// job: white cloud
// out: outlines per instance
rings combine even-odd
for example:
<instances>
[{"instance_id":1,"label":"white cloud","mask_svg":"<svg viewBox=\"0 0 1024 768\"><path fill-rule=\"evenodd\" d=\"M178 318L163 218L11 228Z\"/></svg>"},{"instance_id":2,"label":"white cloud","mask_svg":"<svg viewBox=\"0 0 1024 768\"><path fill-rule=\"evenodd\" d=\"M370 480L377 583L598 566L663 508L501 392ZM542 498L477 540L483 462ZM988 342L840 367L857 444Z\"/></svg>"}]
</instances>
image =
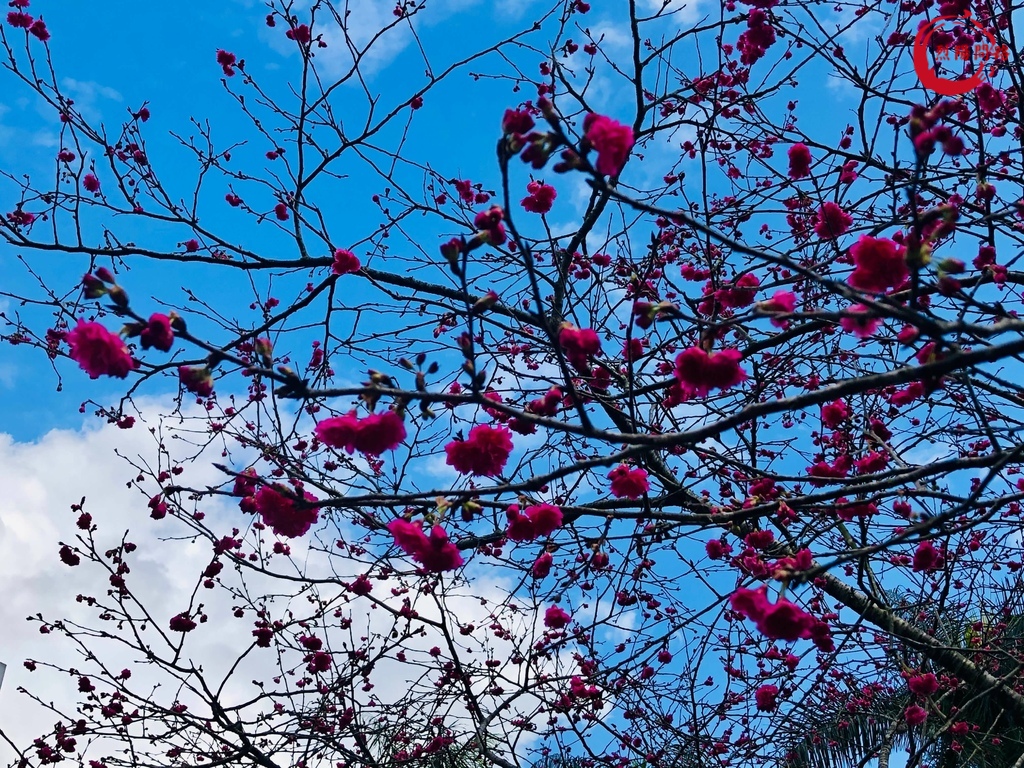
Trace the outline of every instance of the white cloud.
<instances>
[{"instance_id":1,"label":"white cloud","mask_svg":"<svg viewBox=\"0 0 1024 768\"><path fill-rule=\"evenodd\" d=\"M58 541L77 544L76 513L69 506L84 497L97 526L97 551L116 546L125 530L138 548L130 557L129 586L154 616L147 640L158 653L168 651L159 634L173 615L189 607L197 577L212 557L209 541L181 538L184 524L170 516L161 521L150 520L144 494L126 485L138 472L121 456L140 461L157 456L157 440L147 427L156 422L125 431L109 425L51 431L33 442L19 442L0 432L0 581L4 586L4 600L0 602L0 622L5 628L0 661L9 665L0 698L0 721L5 732L21 746L50 731L57 715L29 702L18 690L21 685L70 714L77 699L76 680L44 668L30 673L22 664L28 658L89 671L90 663L58 632L40 636L38 623L25 621L26 616L42 613L48 621L62 619L96 627L96 611L75 600L79 593L103 599L108 589L107 573L86 560L74 569L58 561ZM185 659L203 667L211 684L224 684L223 705L244 701L256 691L249 680L270 678L277 655L270 649L256 649L230 679L226 671L251 641L252 617L239 621L230 617L232 600L225 589L197 590L211 621L187 636ZM482 663L487 656L503 661L495 673L506 677L505 689L512 689L521 669L509 664L512 642L495 640L485 629L494 615L503 615L515 583L471 563L465 581L439 598L409 593L421 615L482 627L475 635L457 638L463 663ZM367 711L402 700L428 668L432 681L437 665L425 651L437 644L450 659L447 642L427 625L427 634L405 643L411 663L382 659L372 677L375 688L355 698ZM118 643L93 640L88 645L111 670L132 669L132 690L144 692L162 682L153 695L166 705L174 701L176 686L168 674L141 663ZM340 603L353 620L352 632L321 632L336 653L349 637L380 647L394 626L393 613L375 608L368 599ZM366 568L359 560L310 550L306 540L291 540L292 562L310 576L329 577L336 568L338 581L348 581ZM194 487L219 484L224 478L211 462L222 458L217 446L187 465L181 480ZM201 502L213 530L226 532L247 522L231 499ZM300 617L311 611L305 597L287 598L294 590L287 583L285 595L270 608L274 619L290 608ZM281 592L282 583L247 574L245 583L255 595ZM167 413L173 408L171 400L141 399L135 401L142 414ZM513 638L530 638L529 624L540 620L534 610L520 612ZM374 582L373 596L391 604L390 588L400 586L398 577ZM535 700L520 695L513 707L532 717ZM322 598L336 602L343 588L329 584L319 587ZM341 521L341 535L353 542L362 534ZM177 695L196 712L203 702L185 692ZM226 584L240 583L228 565L220 575ZM0 765L12 760L10 749L0 742ZM172 453L189 448L166 438L164 444ZM482 696L486 706L498 707L502 697ZM464 717L453 693L452 719ZM186 418L199 413L194 405L184 410ZM395 561L399 567L412 568L408 561Z\"/></svg>"}]
</instances>

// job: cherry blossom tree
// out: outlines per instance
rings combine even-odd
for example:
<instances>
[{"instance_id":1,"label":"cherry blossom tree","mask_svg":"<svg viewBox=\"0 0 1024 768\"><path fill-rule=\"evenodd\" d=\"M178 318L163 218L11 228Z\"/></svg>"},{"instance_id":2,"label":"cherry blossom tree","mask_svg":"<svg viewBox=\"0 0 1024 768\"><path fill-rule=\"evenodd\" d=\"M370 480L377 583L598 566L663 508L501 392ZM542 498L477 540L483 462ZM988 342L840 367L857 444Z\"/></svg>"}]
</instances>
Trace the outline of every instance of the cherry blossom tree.
<instances>
[{"instance_id":1,"label":"cherry blossom tree","mask_svg":"<svg viewBox=\"0 0 1024 768\"><path fill-rule=\"evenodd\" d=\"M1019 641L1024 390L1021 386L1022 129L1014 3L960 0L840 5L753 0L719 3L561 1L524 5L522 18L478 5L458 10L485 19L467 35L441 34L431 3L402 1L367 34L356 3L271 1L258 14L262 38L228 40L195 63L223 85L219 113L158 129L160 103L139 103L113 125L76 105L58 68L60 5L14 0L1 31L5 87L37 100L59 139L45 175L3 168L4 273L17 273L1 336L23 356L46 355L62 388L119 387L82 405L110 425L152 434L152 455L123 457L139 515L127 533L106 524L103 499L67 495L77 533L53 544L88 621L38 613L39 654L23 663L38 678L72 681L74 692L61 701L22 688L56 723L47 734L3 734L18 764L348 766L579 764L583 766L788 765L838 739L858 765L908 745L909 764L965 765L989 751L1019 756L1024 704ZM143 575L158 563L184 569L198 553L180 598L147 590ZM405 91L377 88L373 67L404 44ZM969 90L949 97L924 88L915 57L953 83L984 74ZM977 25L1008 46L1008 61L985 60ZM284 81L257 65L271 47L288 51ZM917 29L939 14L951 20L915 48ZM1000 714L988 720L962 714L982 701ZM60 662L54 648L72 648L79 662ZM476 136L486 136L487 153L471 157Z\"/></svg>"}]
</instances>

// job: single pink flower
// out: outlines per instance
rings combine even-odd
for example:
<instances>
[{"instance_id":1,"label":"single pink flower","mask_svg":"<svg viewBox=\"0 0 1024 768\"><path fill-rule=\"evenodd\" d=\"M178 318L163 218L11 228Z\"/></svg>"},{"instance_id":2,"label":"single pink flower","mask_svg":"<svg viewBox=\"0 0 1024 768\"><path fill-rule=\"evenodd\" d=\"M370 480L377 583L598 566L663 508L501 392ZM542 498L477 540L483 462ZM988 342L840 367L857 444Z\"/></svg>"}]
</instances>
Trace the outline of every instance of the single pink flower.
<instances>
[{"instance_id":1,"label":"single pink flower","mask_svg":"<svg viewBox=\"0 0 1024 768\"><path fill-rule=\"evenodd\" d=\"M762 685L755 691L755 698L757 709L764 712L774 712L777 707L777 699L779 692L778 687L773 685Z\"/></svg>"},{"instance_id":2,"label":"single pink flower","mask_svg":"<svg viewBox=\"0 0 1024 768\"><path fill-rule=\"evenodd\" d=\"M100 188L100 181L93 173L87 173L83 179L83 187L88 191L95 194L99 192Z\"/></svg>"},{"instance_id":3,"label":"single pink flower","mask_svg":"<svg viewBox=\"0 0 1024 768\"><path fill-rule=\"evenodd\" d=\"M913 726L921 725L927 720L928 714L926 710L917 705L911 705L905 710L904 715L905 720L908 725Z\"/></svg>"},{"instance_id":4,"label":"single pink flower","mask_svg":"<svg viewBox=\"0 0 1024 768\"><path fill-rule=\"evenodd\" d=\"M333 258L332 272L337 275L343 275L358 272L361 267L359 259L351 252L347 250L338 248L334 251Z\"/></svg>"},{"instance_id":5,"label":"single pink flower","mask_svg":"<svg viewBox=\"0 0 1024 768\"><path fill-rule=\"evenodd\" d=\"M821 416L823 424L830 429L836 429L851 415L851 411L849 407L843 400L839 399L821 407Z\"/></svg>"},{"instance_id":6,"label":"single pink flower","mask_svg":"<svg viewBox=\"0 0 1024 768\"><path fill-rule=\"evenodd\" d=\"M806 177L810 174L810 166L812 159L809 148L804 143L796 143L790 147L788 151L789 169L789 177L794 180Z\"/></svg>"},{"instance_id":7,"label":"single pink flower","mask_svg":"<svg viewBox=\"0 0 1024 768\"><path fill-rule=\"evenodd\" d=\"M396 449L405 439L407 434L403 418L397 411L389 410L370 415L360 420L355 437L355 448L361 452L374 456L378 456L387 451Z\"/></svg>"},{"instance_id":8,"label":"single pink flower","mask_svg":"<svg viewBox=\"0 0 1024 768\"><path fill-rule=\"evenodd\" d=\"M615 176L621 172L635 141L635 137L632 128L606 117L591 113L584 119L584 134L587 142L599 153L595 167L600 175Z\"/></svg>"},{"instance_id":9,"label":"single pink flower","mask_svg":"<svg viewBox=\"0 0 1024 768\"><path fill-rule=\"evenodd\" d=\"M647 471L641 468L631 468L625 464L620 464L609 473L608 477L611 481L610 488L613 496L620 498L638 499L650 490Z\"/></svg>"},{"instance_id":10,"label":"single pink flower","mask_svg":"<svg viewBox=\"0 0 1024 768\"><path fill-rule=\"evenodd\" d=\"M943 566L944 562L944 558L940 551L935 548L931 541L924 541L919 544L914 556L912 565L914 572L930 572Z\"/></svg>"},{"instance_id":11,"label":"single pink flower","mask_svg":"<svg viewBox=\"0 0 1024 768\"><path fill-rule=\"evenodd\" d=\"M563 514L559 507L544 502L543 504L527 507L525 511L532 524L535 531L538 536L548 536L563 525Z\"/></svg>"},{"instance_id":12,"label":"single pink flower","mask_svg":"<svg viewBox=\"0 0 1024 768\"><path fill-rule=\"evenodd\" d=\"M830 201L823 204L818 213L814 227L815 233L822 239L835 239L847 232L853 222L853 218L848 214L836 203Z\"/></svg>"},{"instance_id":13,"label":"single pink flower","mask_svg":"<svg viewBox=\"0 0 1024 768\"><path fill-rule=\"evenodd\" d=\"M103 325L93 322L84 322L79 320L77 326L68 333L65 338L70 347L70 355L94 380L103 375L125 379L129 372L135 369L137 363L130 355L121 337L108 331Z\"/></svg>"},{"instance_id":14,"label":"single pink flower","mask_svg":"<svg viewBox=\"0 0 1024 768\"><path fill-rule=\"evenodd\" d=\"M848 283L859 290L876 293L881 293L903 284L909 275L909 271L905 258L905 249L888 238L877 238L864 235L850 248L850 256L854 262L855 268L848 278Z\"/></svg>"},{"instance_id":15,"label":"single pink flower","mask_svg":"<svg viewBox=\"0 0 1024 768\"><path fill-rule=\"evenodd\" d=\"M545 578L550 572L553 562L553 558L551 553L545 551L536 559L531 569L533 577L538 580Z\"/></svg>"},{"instance_id":16,"label":"single pink flower","mask_svg":"<svg viewBox=\"0 0 1024 768\"><path fill-rule=\"evenodd\" d=\"M862 339L872 337L883 320L873 314L870 308L860 303L847 309L848 316L841 318L840 325L843 330Z\"/></svg>"},{"instance_id":17,"label":"single pink flower","mask_svg":"<svg viewBox=\"0 0 1024 768\"><path fill-rule=\"evenodd\" d=\"M282 485L262 486L254 496L256 510L261 515L262 521L278 535L294 538L305 535L318 519L317 507L309 504L301 504L293 494ZM318 499L307 492L302 495L306 502L315 503Z\"/></svg>"},{"instance_id":18,"label":"single pink flower","mask_svg":"<svg viewBox=\"0 0 1024 768\"><path fill-rule=\"evenodd\" d=\"M551 629L561 629L568 625L571 620L571 616L561 608L553 605L546 610L544 620L545 626Z\"/></svg>"},{"instance_id":19,"label":"single pink flower","mask_svg":"<svg viewBox=\"0 0 1024 768\"><path fill-rule=\"evenodd\" d=\"M328 446L344 450L351 454L355 452L355 437L359 427L359 420L354 409L346 415L328 418L320 421L315 428L314 432L318 440Z\"/></svg>"},{"instance_id":20,"label":"single pink flower","mask_svg":"<svg viewBox=\"0 0 1024 768\"><path fill-rule=\"evenodd\" d=\"M233 76L235 73L234 67L237 61L235 54L218 48L216 55L216 62L221 65L223 71L226 76Z\"/></svg>"},{"instance_id":21,"label":"single pink flower","mask_svg":"<svg viewBox=\"0 0 1024 768\"><path fill-rule=\"evenodd\" d=\"M152 347L160 351L166 352L170 350L173 344L174 338L169 317L158 313L153 313L139 338L143 349L148 349Z\"/></svg>"}]
</instances>

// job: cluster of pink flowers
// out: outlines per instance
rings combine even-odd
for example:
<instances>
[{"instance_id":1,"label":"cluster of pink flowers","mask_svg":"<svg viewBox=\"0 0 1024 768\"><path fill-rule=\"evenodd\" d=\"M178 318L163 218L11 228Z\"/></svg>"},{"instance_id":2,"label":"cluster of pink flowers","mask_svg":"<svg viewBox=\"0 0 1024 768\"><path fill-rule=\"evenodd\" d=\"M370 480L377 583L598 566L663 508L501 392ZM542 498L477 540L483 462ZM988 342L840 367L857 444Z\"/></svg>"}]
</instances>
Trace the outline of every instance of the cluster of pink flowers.
<instances>
[{"instance_id":1,"label":"cluster of pink flowers","mask_svg":"<svg viewBox=\"0 0 1024 768\"><path fill-rule=\"evenodd\" d=\"M530 541L543 536L548 536L563 525L563 514L559 507L545 503L528 507L521 513L518 503L510 505L506 511L508 522L506 534L510 540L519 542Z\"/></svg>"},{"instance_id":2,"label":"cluster of pink flowers","mask_svg":"<svg viewBox=\"0 0 1024 768\"><path fill-rule=\"evenodd\" d=\"M386 451L396 449L405 439L407 434L403 418L397 411L390 410L372 414L362 419L358 418L354 409L347 414L322 420L315 428L315 436L324 444L334 448L343 449L352 455L356 450L374 456L379 456Z\"/></svg>"},{"instance_id":3,"label":"cluster of pink flowers","mask_svg":"<svg viewBox=\"0 0 1024 768\"><path fill-rule=\"evenodd\" d=\"M759 8L753 8L748 12L747 23L747 28L740 36L737 42L737 46L741 52L741 63L748 66L752 65L765 55L766 51L776 42L777 37L765 11Z\"/></svg>"},{"instance_id":4,"label":"cluster of pink flowers","mask_svg":"<svg viewBox=\"0 0 1024 768\"><path fill-rule=\"evenodd\" d=\"M736 386L747 379L747 374L740 367L741 353L735 349L727 349L709 354L699 347L691 347L680 353L675 360L674 372L676 378L681 385L697 396L706 396L713 390L719 389L724 390Z\"/></svg>"},{"instance_id":5,"label":"cluster of pink flowers","mask_svg":"<svg viewBox=\"0 0 1024 768\"><path fill-rule=\"evenodd\" d=\"M634 132L631 127L617 122L608 117L590 113L584 120L584 135L586 142L598 152L595 168L600 175L617 176L622 170L635 142Z\"/></svg>"},{"instance_id":6,"label":"cluster of pink flowers","mask_svg":"<svg viewBox=\"0 0 1024 768\"><path fill-rule=\"evenodd\" d=\"M419 520L411 522L403 519L396 519L387 526L398 546L415 561L421 564L426 571L438 573L452 570L461 566L464 562L456 545L450 541L446 532L440 525L434 525L428 537L423 530L423 521Z\"/></svg>"},{"instance_id":7,"label":"cluster of pink flowers","mask_svg":"<svg viewBox=\"0 0 1024 768\"><path fill-rule=\"evenodd\" d=\"M837 204L830 201L824 203L818 212L813 231L822 239L831 240L836 239L848 231L854 219Z\"/></svg>"},{"instance_id":8,"label":"cluster of pink flowers","mask_svg":"<svg viewBox=\"0 0 1024 768\"><path fill-rule=\"evenodd\" d=\"M318 520L317 498L305 491L302 496L305 503L300 502L297 496L283 485L263 485L250 497L251 501L244 503L244 507L252 507L261 517L263 523L272 529L275 534L292 538L304 536Z\"/></svg>"},{"instance_id":9,"label":"cluster of pink flowers","mask_svg":"<svg viewBox=\"0 0 1024 768\"><path fill-rule=\"evenodd\" d=\"M780 598L774 605L767 600L767 587L763 586L756 590L740 588L730 596L730 604L733 610L749 619L753 620L758 630L767 638L791 641L802 639L812 639L819 648L825 650L832 646L831 636L827 624L816 619L785 598Z\"/></svg>"},{"instance_id":10,"label":"cluster of pink flowers","mask_svg":"<svg viewBox=\"0 0 1024 768\"><path fill-rule=\"evenodd\" d=\"M909 271L905 258L905 251L904 247L887 238L878 238L865 235L850 247L850 256L855 266L848 278L849 285L859 290L875 293L883 293L892 288L900 286L908 279Z\"/></svg>"},{"instance_id":11,"label":"cluster of pink flowers","mask_svg":"<svg viewBox=\"0 0 1024 768\"><path fill-rule=\"evenodd\" d=\"M50 34L42 18L36 19L22 10L30 5L29 0L13 0L8 4L14 9L7 14L7 21L10 27L24 29L44 43L50 39Z\"/></svg>"},{"instance_id":12,"label":"cluster of pink flowers","mask_svg":"<svg viewBox=\"0 0 1024 768\"><path fill-rule=\"evenodd\" d=\"M502 473L513 447L510 431L504 427L494 427L486 425L477 425L470 430L467 439L453 441L445 446L447 458L446 463L460 473L478 476L494 477Z\"/></svg>"},{"instance_id":13,"label":"cluster of pink flowers","mask_svg":"<svg viewBox=\"0 0 1024 768\"><path fill-rule=\"evenodd\" d=\"M548 213L551 209L557 193L554 187L541 181L534 180L528 183L527 188L528 196L522 199L521 203L525 210L535 213L544 214Z\"/></svg>"},{"instance_id":14,"label":"cluster of pink flowers","mask_svg":"<svg viewBox=\"0 0 1024 768\"><path fill-rule=\"evenodd\" d=\"M216 53L216 61L222 68L225 75L230 77L234 75L237 61L235 54L219 48Z\"/></svg>"},{"instance_id":15,"label":"cluster of pink flowers","mask_svg":"<svg viewBox=\"0 0 1024 768\"><path fill-rule=\"evenodd\" d=\"M609 473L608 477L611 481L610 491L617 498L639 499L650 490L647 472L641 468L631 468L625 464L620 464Z\"/></svg>"},{"instance_id":16,"label":"cluster of pink flowers","mask_svg":"<svg viewBox=\"0 0 1024 768\"><path fill-rule=\"evenodd\" d=\"M589 372L589 360L601 352L601 342L599 337L593 329L581 329L566 323L559 332L559 342L570 364L580 371Z\"/></svg>"}]
</instances>

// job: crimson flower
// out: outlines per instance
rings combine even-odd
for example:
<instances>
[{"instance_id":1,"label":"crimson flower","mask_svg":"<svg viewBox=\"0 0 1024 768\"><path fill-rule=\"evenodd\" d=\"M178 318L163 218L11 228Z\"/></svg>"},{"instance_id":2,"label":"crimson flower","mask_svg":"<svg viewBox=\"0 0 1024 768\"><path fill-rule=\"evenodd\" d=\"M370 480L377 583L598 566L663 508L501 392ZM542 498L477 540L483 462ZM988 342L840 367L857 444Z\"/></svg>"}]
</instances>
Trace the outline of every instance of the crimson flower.
<instances>
[{"instance_id":1,"label":"crimson flower","mask_svg":"<svg viewBox=\"0 0 1024 768\"><path fill-rule=\"evenodd\" d=\"M446 463L460 473L481 476L494 477L502 472L513 448L510 431L504 427L493 427L486 425L477 425L470 432L466 440L455 440L444 447L447 455Z\"/></svg>"},{"instance_id":2,"label":"crimson flower","mask_svg":"<svg viewBox=\"0 0 1024 768\"><path fill-rule=\"evenodd\" d=\"M774 605L767 600L767 586L755 590L740 588L730 596L730 604L733 610L754 621L758 630L768 638L792 641L799 639L808 639L812 637L812 630L817 623L815 619L797 606L784 598L780 598Z\"/></svg>"},{"instance_id":3,"label":"crimson flower","mask_svg":"<svg viewBox=\"0 0 1024 768\"><path fill-rule=\"evenodd\" d=\"M601 350L601 341L594 329L579 329L568 323L562 326L559 335L559 342L569 362L578 369L587 370L588 358L598 354Z\"/></svg>"},{"instance_id":4,"label":"crimson flower","mask_svg":"<svg viewBox=\"0 0 1024 768\"><path fill-rule=\"evenodd\" d=\"M217 63L221 65L224 73L227 76L233 76L235 72L233 67L236 65L237 57L232 53L221 49L217 49L216 58Z\"/></svg>"},{"instance_id":5,"label":"crimson flower","mask_svg":"<svg viewBox=\"0 0 1024 768\"><path fill-rule=\"evenodd\" d=\"M854 219L837 204L832 202L826 202L819 210L815 221L814 230L819 237L826 240L835 239L847 232Z\"/></svg>"},{"instance_id":6,"label":"crimson flower","mask_svg":"<svg viewBox=\"0 0 1024 768\"><path fill-rule=\"evenodd\" d=\"M678 354L675 363L675 376L679 383L693 391L697 396L705 396L715 389L727 389L746 381L747 375L738 365L742 356L738 349L726 349L715 353L709 354L699 347L691 347Z\"/></svg>"},{"instance_id":7,"label":"crimson flower","mask_svg":"<svg viewBox=\"0 0 1024 768\"><path fill-rule=\"evenodd\" d=\"M29 28L30 33L42 42L47 42L51 36L44 22L41 18L34 21Z\"/></svg>"},{"instance_id":8,"label":"crimson flower","mask_svg":"<svg viewBox=\"0 0 1024 768\"><path fill-rule=\"evenodd\" d=\"M607 117L591 113L584 119L584 134L587 141L598 153L595 168L600 175L615 176L620 173L635 142L634 134L631 127L617 122Z\"/></svg>"},{"instance_id":9,"label":"crimson flower","mask_svg":"<svg viewBox=\"0 0 1024 768\"><path fill-rule=\"evenodd\" d=\"M554 200L557 196L557 192L553 186L546 184L542 181L530 181L527 186L528 196L522 199L521 203L525 210L535 213L546 214L551 210Z\"/></svg>"},{"instance_id":10,"label":"crimson flower","mask_svg":"<svg viewBox=\"0 0 1024 768\"><path fill-rule=\"evenodd\" d=\"M650 488L646 470L639 468L631 468L625 464L620 464L609 473L608 477L611 481L611 493L617 498L638 499L648 492Z\"/></svg>"},{"instance_id":11,"label":"crimson flower","mask_svg":"<svg viewBox=\"0 0 1024 768\"><path fill-rule=\"evenodd\" d=\"M520 111L510 109L506 109L502 121L502 131L504 135L515 134L526 134L534 127L535 123L530 113L524 110Z\"/></svg>"},{"instance_id":12,"label":"crimson flower","mask_svg":"<svg viewBox=\"0 0 1024 768\"><path fill-rule=\"evenodd\" d=\"M806 177L810 174L810 165L812 160L809 148L804 143L796 143L790 147L788 151L789 167L789 177L794 180Z\"/></svg>"},{"instance_id":13,"label":"crimson flower","mask_svg":"<svg viewBox=\"0 0 1024 768\"><path fill-rule=\"evenodd\" d=\"M455 569L465 563L457 547L449 541L446 531L439 524L433 527L429 537L423 532L423 521L412 522L397 518L386 526L394 537L396 545L418 562L428 571L438 573Z\"/></svg>"},{"instance_id":14,"label":"crimson flower","mask_svg":"<svg viewBox=\"0 0 1024 768\"><path fill-rule=\"evenodd\" d=\"M545 578L550 572L553 562L553 558L551 553L545 551L536 559L532 567L531 571L534 578L539 580Z\"/></svg>"},{"instance_id":15,"label":"crimson flower","mask_svg":"<svg viewBox=\"0 0 1024 768\"><path fill-rule=\"evenodd\" d=\"M359 421L354 410L342 416L328 418L319 422L314 431L317 438L322 443L331 447L345 450L350 454L355 452L355 436L359 428Z\"/></svg>"},{"instance_id":16,"label":"crimson flower","mask_svg":"<svg viewBox=\"0 0 1024 768\"><path fill-rule=\"evenodd\" d=\"M135 368L137 364L128 351L123 341L119 336L108 331L103 325L93 322L78 321L77 327L68 332L65 339L70 347L70 355L94 380L103 375L125 379L129 372Z\"/></svg>"},{"instance_id":17,"label":"crimson flower","mask_svg":"<svg viewBox=\"0 0 1024 768\"><path fill-rule=\"evenodd\" d=\"M94 174L90 173L83 178L83 187L88 191L94 193L98 193L100 186L100 181Z\"/></svg>"},{"instance_id":18,"label":"crimson flower","mask_svg":"<svg viewBox=\"0 0 1024 768\"><path fill-rule=\"evenodd\" d=\"M775 292L771 298L767 300L759 302L757 308L761 311L770 314L787 314L795 312L796 302L796 297L794 293L787 291L780 290ZM773 326L785 329L788 327L790 321L773 317L770 322Z\"/></svg>"},{"instance_id":19,"label":"crimson flower","mask_svg":"<svg viewBox=\"0 0 1024 768\"><path fill-rule=\"evenodd\" d=\"M921 674L907 678L908 689L916 695L926 697L935 694L939 688L939 683L934 673Z\"/></svg>"},{"instance_id":20,"label":"crimson flower","mask_svg":"<svg viewBox=\"0 0 1024 768\"><path fill-rule=\"evenodd\" d=\"M544 620L545 626L551 629L561 629L568 625L572 617L561 608L557 606L551 606L546 610Z\"/></svg>"},{"instance_id":21,"label":"crimson flower","mask_svg":"<svg viewBox=\"0 0 1024 768\"><path fill-rule=\"evenodd\" d=\"M755 698L757 709L764 712L773 712L777 707L777 697L779 693L778 687L773 685L762 685L755 691Z\"/></svg>"},{"instance_id":22,"label":"crimson flower","mask_svg":"<svg viewBox=\"0 0 1024 768\"><path fill-rule=\"evenodd\" d=\"M563 514L559 507L545 503L528 507L525 511L532 524L535 531L538 536L548 536L561 526L563 522Z\"/></svg>"},{"instance_id":23,"label":"crimson flower","mask_svg":"<svg viewBox=\"0 0 1024 768\"><path fill-rule=\"evenodd\" d=\"M910 274L904 257L905 249L890 239L873 237L864 235L849 249L855 268L848 278L849 284L859 290L880 293L901 285Z\"/></svg>"},{"instance_id":24,"label":"crimson flower","mask_svg":"<svg viewBox=\"0 0 1024 768\"><path fill-rule=\"evenodd\" d=\"M333 256L332 272L337 275L341 275L358 272L361 267L359 259L350 251L343 249L335 249Z\"/></svg>"},{"instance_id":25,"label":"crimson flower","mask_svg":"<svg viewBox=\"0 0 1024 768\"><path fill-rule=\"evenodd\" d=\"M402 417L397 411L391 410L373 414L359 420L354 410L345 415L326 419L320 422L315 429L316 436L324 445L345 450L351 454L356 450L374 456L378 456L387 451L396 449L408 435Z\"/></svg>"},{"instance_id":26,"label":"crimson flower","mask_svg":"<svg viewBox=\"0 0 1024 768\"><path fill-rule=\"evenodd\" d=\"M141 333L140 338L142 349L148 349L152 347L160 351L168 352L173 344L174 337L168 316L158 313L154 313Z\"/></svg>"},{"instance_id":27,"label":"crimson flower","mask_svg":"<svg viewBox=\"0 0 1024 768\"><path fill-rule=\"evenodd\" d=\"M190 617L188 613L184 612L171 618L169 622L169 627L171 631L186 633L195 629L197 625Z\"/></svg>"},{"instance_id":28,"label":"crimson flower","mask_svg":"<svg viewBox=\"0 0 1024 768\"><path fill-rule=\"evenodd\" d=\"M297 499L283 485L263 486L254 496L255 505L264 523L278 535L294 538L305 535L318 519L317 507L297 503ZM318 500L308 492L303 494L306 502L314 503Z\"/></svg>"},{"instance_id":29,"label":"crimson flower","mask_svg":"<svg viewBox=\"0 0 1024 768\"><path fill-rule=\"evenodd\" d=\"M361 420L355 436L355 448L364 453L374 456L379 456L386 451L396 449L404 440L407 434L402 416L396 411L390 410L372 414Z\"/></svg>"},{"instance_id":30,"label":"crimson flower","mask_svg":"<svg viewBox=\"0 0 1024 768\"><path fill-rule=\"evenodd\" d=\"M944 558L940 551L935 548L931 541L923 541L919 545L913 558L913 572L929 572L941 567L944 563Z\"/></svg>"},{"instance_id":31,"label":"crimson flower","mask_svg":"<svg viewBox=\"0 0 1024 768\"><path fill-rule=\"evenodd\" d=\"M858 304L851 307L846 311L850 314L840 320L840 325L843 330L853 334L862 339L871 337L882 322L880 318L871 314L872 310L864 305Z\"/></svg>"},{"instance_id":32,"label":"crimson flower","mask_svg":"<svg viewBox=\"0 0 1024 768\"><path fill-rule=\"evenodd\" d=\"M917 705L911 705L904 711L904 718L908 725L915 726L923 724L926 721L928 714L926 710Z\"/></svg>"},{"instance_id":33,"label":"crimson flower","mask_svg":"<svg viewBox=\"0 0 1024 768\"><path fill-rule=\"evenodd\" d=\"M507 508L506 513L508 520L508 525L506 529L506 535L509 540L520 542L531 541L536 538L537 534L533 523L529 516L521 513L520 508L518 504L512 504Z\"/></svg>"},{"instance_id":34,"label":"crimson flower","mask_svg":"<svg viewBox=\"0 0 1024 768\"><path fill-rule=\"evenodd\" d=\"M821 418L824 425L831 429L836 429L851 415L851 411L849 407L843 400L839 399L821 407Z\"/></svg>"}]
</instances>

